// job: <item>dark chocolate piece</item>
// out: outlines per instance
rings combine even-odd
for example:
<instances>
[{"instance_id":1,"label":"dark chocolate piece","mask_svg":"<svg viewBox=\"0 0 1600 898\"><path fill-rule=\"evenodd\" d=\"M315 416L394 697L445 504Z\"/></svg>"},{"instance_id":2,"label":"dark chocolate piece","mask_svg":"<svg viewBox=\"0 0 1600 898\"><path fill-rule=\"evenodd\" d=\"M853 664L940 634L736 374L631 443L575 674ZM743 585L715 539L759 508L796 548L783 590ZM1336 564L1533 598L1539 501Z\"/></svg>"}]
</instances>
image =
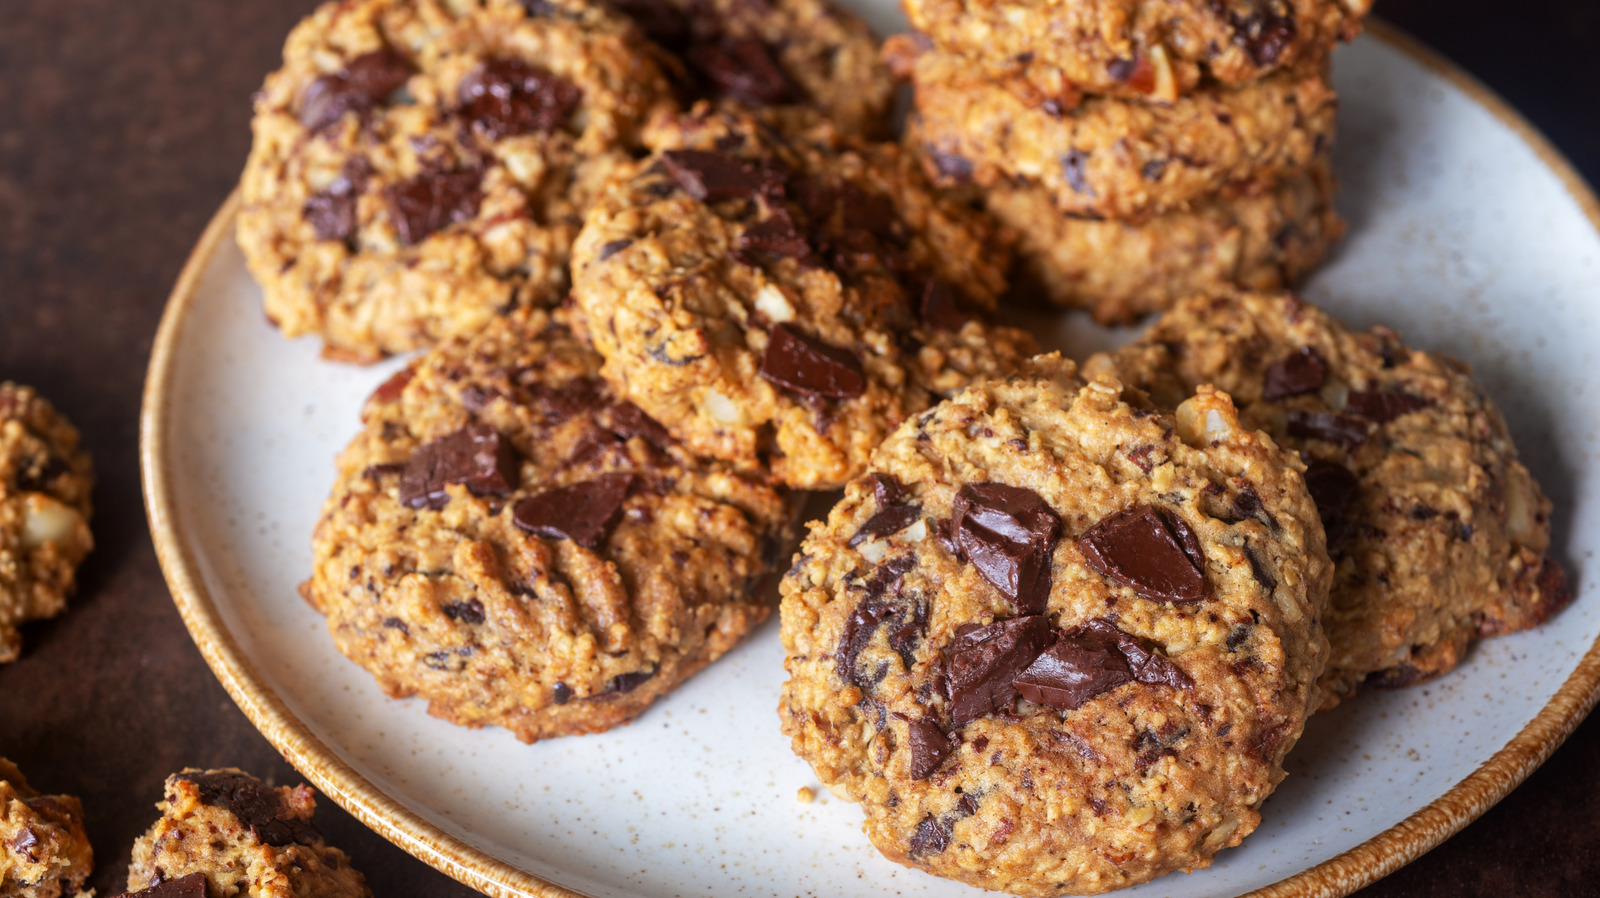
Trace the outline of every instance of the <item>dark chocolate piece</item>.
<instances>
[{"instance_id":1,"label":"dark chocolate piece","mask_svg":"<svg viewBox=\"0 0 1600 898\"><path fill-rule=\"evenodd\" d=\"M803 235L799 233L792 217L785 208L779 206L773 208L766 219L748 228L739 235L737 247L738 252L764 252L777 256L804 258L811 254L811 248Z\"/></svg>"},{"instance_id":2,"label":"dark chocolate piece","mask_svg":"<svg viewBox=\"0 0 1600 898\"><path fill-rule=\"evenodd\" d=\"M637 437L659 447L663 447L673 444L673 439L667 430L632 402L624 401L611 408L609 431L624 440Z\"/></svg>"},{"instance_id":3,"label":"dark chocolate piece","mask_svg":"<svg viewBox=\"0 0 1600 898\"><path fill-rule=\"evenodd\" d=\"M1029 666L1051 643L1053 631L1043 615L1028 615L970 629L957 635L946 655L946 661L952 726L958 728L973 720L1008 707L1018 693L1011 681Z\"/></svg>"},{"instance_id":4,"label":"dark chocolate piece","mask_svg":"<svg viewBox=\"0 0 1600 898\"><path fill-rule=\"evenodd\" d=\"M458 90L459 113L490 140L532 133L549 133L563 125L582 98L582 90L572 83L547 71L514 59L497 59L484 62L464 77Z\"/></svg>"},{"instance_id":5,"label":"dark chocolate piece","mask_svg":"<svg viewBox=\"0 0 1600 898\"><path fill-rule=\"evenodd\" d=\"M449 225L468 221L476 216L482 199L481 186L482 170L473 168L453 172L427 171L388 187L385 194L399 239L404 245L414 245Z\"/></svg>"},{"instance_id":6,"label":"dark chocolate piece","mask_svg":"<svg viewBox=\"0 0 1600 898\"><path fill-rule=\"evenodd\" d=\"M1262 399L1271 401L1320 389L1326 379L1327 369L1326 365L1317 353L1308 346L1267 366L1263 373Z\"/></svg>"},{"instance_id":7,"label":"dark chocolate piece","mask_svg":"<svg viewBox=\"0 0 1600 898\"><path fill-rule=\"evenodd\" d=\"M440 610L449 618L471 624L483 624L486 619L485 609L481 601L476 599L463 602L454 602L443 605Z\"/></svg>"},{"instance_id":8,"label":"dark chocolate piece","mask_svg":"<svg viewBox=\"0 0 1600 898\"><path fill-rule=\"evenodd\" d=\"M627 238L610 241L600 247L598 255L599 260L603 261L632 245L634 240Z\"/></svg>"},{"instance_id":9,"label":"dark chocolate piece","mask_svg":"<svg viewBox=\"0 0 1600 898\"><path fill-rule=\"evenodd\" d=\"M1319 439L1353 449L1367 440L1368 420L1355 415L1329 412L1310 412L1292 409L1287 412L1287 429L1291 436L1303 439Z\"/></svg>"},{"instance_id":10,"label":"dark chocolate piece","mask_svg":"<svg viewBox=\"0 0 1600 898\"><path fill-rule=\"evenodd\" d=\"M1147 505L1122 510L1103 519L1079 537L1078 544L1089 566L1109 578L1132 588L1140 595L1153 600L1174 603L1194 602L1207 598L1211 592L1204 573L1205 561L1198 538L1182 518Z\"/></svg>"},{"instance_id":11,"label":"dark chocolate piece","mask_svg":"<svg viewBox=\"0 0 1600 898\"><path fill-rule=\"evenodd\" d=\"M632 691L655 676L658 669L657 665L651 664L648 668L621 674L611 678L606 684L603 694L624 694Z\"/></svg>"},{"instance_id":12,"label":"dark chocolate piece","mask_svg":"<svg viewBox=\"0 0 1600 898\"><path fill-rule=\"evenodd\" d=\"M685 192L695 199L709 203L761 194L780 195L787 177L775 166L755 162L717 152L696 150L671 150L662 153L661 159L667 171Z\"/></svg>"},{"instance_id":13,"label":"dark chocolate piece","mask_svg":"<svg viewBox=\"0 0 1600 898\"><path fill-rule=\"evenodd\" d=\"M1099 632L1084 629L1061 635L1050 648L1038 656L1029 666L1014 677L1013 685L1024 699L1062 710L1075 710L1092 698L1133 680L1133 674L1115 639Z\"/></svg>"},{"instance_id":14,"label":"dark chocolate piece","mask_svg":"<svg viewBox=\"0 0 1600 898\"><path fill-rule=\"evenodd\" d=\"M632 20L649 39L669 49L678 50L689 37L690 27L688 19L672 5L664 0L610 0L607 4L610 8Z\"/></svg>"},{"instance_id":15,"label":"dark chocolate piece","mask_svg":"<svg viewBox=\"0 0 1600 898\"><path fill-rule=\"evenodd\" d=\"M321 840L321 834L310 822L291 817L277 791L247 774L228 772L182 774L180 778L193 784L198 790L201 803L226 810L248 827L256 838L268 845L279 847L295 842L309 845Z\"/></svg>"},{"instance_id":16,"label":"dark chocolate piece","mask_svg":"<svg viewBox=\"0 0 1600 898\"><path fill-rule=\"evenodd\" d=\"M357 224L357 191L355 185L348 179L342 176L337 178L324 190L311 196L306 202L303 213L312 226L319 241L344 241L355 232Z\"/></svg>"},{"instance_id":17,"label":"dark chocolate piece","mask_svg":"<svg viewBox=\"0 0 1600 898\"><path fill-rule=\"evenodd\" d=\"M1296 36L1296 27L1291 17L1264 10L1256 14L1242 17L1235 15L1230 17L1235 28L1234 40L1247 54L1256 65L1264 67L1274 64Z\"/></svg>"},{"instance_id":18,"label":"dark chocolate piece","mask_svg":"<svg viewBox=\"0 0 1600 898\"><path fill-rule=\"evenodd\" d=\"M893 475L881 473L871 473L867 478L872 487L875 500L880 508L896 503L902 494L902 486Z\"/></svg>"},{"instance_id":19,"label":"dark chocolate piece","mask_svg":"<svg viewBox=\"0 0 1600 898\"><path fill-rule=\"evenodd\" d=\"M346 112L365 114L406 83L411 73L410 63L391 50L385 49L354 58L341 72L320 77L311 83L301 95L299 121L307 130L319 131L339 121Z\"/></svg>"},{"instance_id":20,"label":"dark chocolate piece","mask_svg":"<svg viewBox=\"0 0 1600 898\"><path fill-rule=\"evenodd\" d=\"M778 324L770 328L768 346L759 369L761 376L787 390L807 396L847 399L863 395L866 383L860 362L852 353L807 337L787 324Z\"/></svg>"},{"instance_id":21,"label":"dark chocolate piece","mask_svg":"<svg viewBox=\"0 0 1600 898\"><path fill-rule=\"evenodd\" d=\"M920 506L910 505L890 505L882 507L867 520L849 540L849 545L853 548L868 540L897 533L919 520L921 516Z\"/></svg>"},{"instance_id":22,"label":"dark chocolate piece","mask_svg":"<svg viewBox=\"0 0 1600 898\"><path fill-rule=\"evenodd\" d=\"M582 482L548 490L520 500L513 509L513 521L520 529L548 539L569 539L589 549L597 549L606 541L621 515L623 505L636 478L632 473L610 473Z\"/></svg>"},{"instance_id":23,"label":"dark chocolate piece","mask_svg":"<svg viewBox=\"0 0 1600 898\"><path fill-rule=\"evenodd\" d=\"M914 780L927 779L957 747L958 741L943 732L936 721L927 717L907 719L911 758L907 769Z\"/></svg>"},{"instance_id":24,"label":"dark chocolate piece","mask_svg":"<svg viewBox=\"0 0 1600 898\"><path fill-rule=\"evenodd\" d=\"M192 873L181 877L153 885L136 892L123 893L113 898L207 898L207 881L204 873Z\"/></svg>"},{"instance_id":25,"label":"dark chocolate piece","mask_svg":"<svg viewBox=\"0 0 1600 898\"><path fill-rule=\"evenodd\" d=\"M924 148L924 158L931 162L940 178L950 182L965 183L972 181L974 170L972 161L958 154L934 150L930 148Z\"/></svg>"},{"instance_id":26,"label":"dark chocolate piece","mask_svg":"<svg viewBox=\"0 0 1600 898\"><path fill-rule=\"evenodd\" d=\"M1404 415L1421 409L1431 404L1426 400L1397 392L1383 390L1373 391L1351 391L1348 395L1346 406L1347 411L1380 424L1388 423Z\"/></svg>"},{"instance_id":27,"label":"dark chocolate piece","mask_svg":"<svg viewBox=\"0 0 1600 898\"><path fill-rule=\"evenodd\" d=\"M971 318L961 312L954 289L942 280L935 279L928 282L922 293L919 312L922 323L931 329L954 332L959 331Z\"/></svg>"},{"instance_id":28,"label":"dark chocolate piece","mask_svg":"<svg viewBox=\"0 0 1600 898\"><path fill-rule=\"evenodd\" d=\"M754 36L693 45L685 51L684 57L702 78L714 96L761 106L794 103L800 99L799 92L776 61L766 44Z\"/></svg>"},{"instance_id":29,"label":"dark chocolate piece","mask_svg":"<svg viewBox=\"0 0 1600 898\"><path fill-rule=\"evenodd\" d=\"M964 485L954 500L952 526L960 556L1027 615L1041 613L1047 606L1052 580L1052 556L1059 540L1060 518L1038 494L1023 488L992 482Z\"/></svg>"},{"instance_id":30,"label":"dark chocolate piece","mask_svg":"<svg viewBox=\"0 0 1600 898\"><path fill-rule=\"evenodd\" d=\"M413 509L430 508L435 510L443 508L449 501L448 484L462 484L476 496L505 496L517 487L519 475L517 453L512 444L490 425L476 422L416 449L401 474L398 497L402 504Z\"/></svg>"},{"instance_id":31,"label":"dark chocolate piece","mask_svg":"<svg viewBox=\"0 0 1600 898\"><path fill-rule=\"evenodd\" d=\"M864 583L865 594L846 622L835 657L836 671L841 681L858 685L864 683L856 670L856 662L860 653L872 640L879 627L886 621L900 613L900 609L883 599L892 592L897 592L902 577L916 565L915 556L907 554L894 557L878 567Z\"/></svg>"},{"instance_id":32,"label":"dark chocolate piece","mask_svg":"<svg viewBox=\"0 0 1600 898\"><path fill-rule=\"evenodd\" d=\"M1060 156L1060 163L1065 177L1074 192L1092 198L1096 196L1095 192L1088 179L1086 170L1089 154L1076 149L1072 149Z\"/></svg>"},{"instance_id":33,"label":"dark chocolate piece","mask_svg":"<svg viewBox=\"0 0 1600 898\"><path fill-rule=\"evenodd\" d=\"M1153 651L1138 638L1121 630L1106 618L1096 618L1083 625L1080 629L1086 632L1094 632L1114 639L1127 662L1136 681L1149 685L1164 685L1180 689L1190 689L1193 685L1192 679L1166 657Z\"/></svg>"}]
</instances>

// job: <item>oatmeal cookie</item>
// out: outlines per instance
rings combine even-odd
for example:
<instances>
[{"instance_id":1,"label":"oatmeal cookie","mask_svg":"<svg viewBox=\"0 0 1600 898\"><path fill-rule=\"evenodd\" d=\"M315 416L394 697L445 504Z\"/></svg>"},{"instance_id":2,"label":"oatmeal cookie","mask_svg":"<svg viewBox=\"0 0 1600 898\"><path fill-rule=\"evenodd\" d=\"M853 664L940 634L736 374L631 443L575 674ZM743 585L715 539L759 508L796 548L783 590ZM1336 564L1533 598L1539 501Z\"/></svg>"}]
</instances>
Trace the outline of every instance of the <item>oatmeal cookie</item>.
<instances>
[{"instance_id":1,"label":"oatmeal cookie","mask_svg":"<svg viewBox=\"0 0 1600 898\"><path fill-rule=\"evenodd\" d=\"M1336 187L1330 164L1324 157L1306 171L1289 173L1275 184L1248 186L1227 196L1194 205L1190 211L1169 212L1138 222L1087 218L1058 213L1047 191L1031 186L998 185L983 192L983 203L995 218L1018 233L1016 292L1066 307L1087 308L1102 324L1128 324L1201 291L1237 286L1263 291L1291 287L1318 265L1346 230L1333 205Z\"/></svg>"},{"instance_id":2,"label":"oatmeal cookie","mask_svg":"<svg viewBox=\"0 0 1600 898\"><path fill-rule=\"evenodd\" d=\"M1045 103L1033 105L998 83L978 77L959 58L931 51L918 55L913 68L918 141L930 176L942 185L1026 183L1046 192L1062 213L1132 219L1187 208L1241 182L1270 182L1289 172L1307 168L1331 146L1336 124L1336 96L1326 80L1326 60L1312 60L1243 87L1203 89L1165 106L1092 97L1071 111Z\"/></svg>"},{"instance_id":3,"label":"oatmeal cookie","mask_svg":"<svg viewBox=\"0 0 1600 898\"><path fill-rule=\"evenodd\" d=\"M885 137L890 129L895 86L873 35L863 19L826 0L613 0L608 7L631 18L654 42L672 54L667 69L678 76L686 99L728 100L754 107L799 104L821 112L846 133L865 137Z\"/></svg>"},{"instance_id":4,"label":"oatmeal cookie","mask_svg":"<svg viewBox=\"0 0 1600 898\"><path fill-rule=\"evenodd\" d=\"M253 146L242 180L238 241L265 294L266 314L289 336L320 334L330 357L366 362L476 330L498 312L557 301L566 294L568 254L588 203L637 144L638 129L649 116L672 106L671 88L636 29L596 5L527 9L517 0L350 0L323 5L291 33L281 69L268 77L255 105Z\"/></svg>"},{"instance_id":5,"label":"oatmeal cookie","mask_svg":"<svg viewBox=\"0 0 1600 898\"><path fill-rule=\"evenodd\" d=\"M871 450L904 419L979 377L1004 373L1034 351L1029 335L985 323L1005 285L1009 240L988 219L932 190L912 157L895 146L849 142L816 117L793 109L785 120L757 119L700 107L654 138L664 148L595 205L574 248L574 295L586 316L608 380L699 454L770 469L787 486L808 489L836 488L861 471Z\"/></svg>"},{"instance_id":6,"label":"oatmeal cookie","mask_svg":"<svg viewBox=\"0 0 1600 898\"><path fill-rule=\"evenodd\" d=\"M167 778L161 816L135 844L128 873L128 893L118 898L368 898L372 895L361 873L351 867L348 855L327 843L312 821L315 806L314 791L305 785L273 788L239 769L187 770Z\"/></svg>"},{"instance_id":7,"label":"oatmeal cookie","mask_svg":"<svg viewBox=\"0 0 1600 898\"><path fill-rule=\"evenodd\" d=\"M4 898L59 898L81 894L93 867L92 851L83 826L83 813L79 798L63 795L41 795L30 787L17 767L0 757L0 895Z\"/></svg>"},{"instance_id":8,"label":"oatmeal cookie","mask_svg":"<svg viewBox=\"0 0 1600 898\"><path fill-rule=\"evenodd\" d=\"M1237 293L1195 297L1173 307L1135 344L1086 364L1149 388L1156 402L1171 405L1197 384L1212 384L1234 397L1248 426L1261 428L1306 460L1308 482L1322 514L1336 569L1326 623L1332 652L1322 684L1328 708L1364 683L1399 686L1428 679L1457 666L1471 640L1537 626L1571 600L1564 572L1547 554L1550 538L1549 503L1518 456L1500 413L1459 361L1409 348L1392 330L1350 331L1322 311L1290 294Z\"/></svg>"},{"instance_id":9,"label":"oatmeal cookie","mask_svg":"<svg viewBox=\"0 0 1600 898\"><path fill-rule=\"evenodd\" d=\"M788 552L793 505L785 493L719 463L699 461L634 405L619 399L599 377L601 361L569 328L540 310L520 310L472 337L444 343L376 390L364 412L365 429L339 459L339 476L314 534L314 572L301 592L323 614L341 651L372 673L390 696L422 695L435 715L465 726L502 725L524 741L599 731L627 722L660 696L728 650L770 613L754 586Z\"/></svg>"},{"instance_id":10,"label":"oatmeal cookie","mask_svg":"<svg viewBox=\"0 0 1600 898\"><path fill-rule=\"evenodd\" d=\"M1355 37L1372 0L1005 0L906 0L904 6L913 26L944 51L962 57L964 65L994 81L1013 80L1069 106L1083 93L1126 99L1168 102L1215 84L1241 85L1326 54L1336 41Z\"/></svg>"},{"instance_id":11,"label":"oatmeal cookie","mask_svg":"<svg viewBox=\"0 0 1600 898\"><path fill-rule=\"evenodd\" d=\"M1069 361L1045 355L1011 378L980 383L908 422L886 441L825 521L814 524L782 586L782 636L789 675L779 703L783 729L823 783L864 807L867 836L890 859L978 886L1031 897L1100 892L1203 866L1256 828L1260 804L1284 775L1281 764L1313 707L1327 645L1319 623L1331 574L1320 523L1296 458L1240 424L1226 395L1202 387L1172 415L1147 408L1143 396L1106 377L1084 384Z\"/></svg>"},{"instance_id":12,"label":"oatmeal cookie","mask_svg":"<svg viewBox=\"0 0 1600 898\"><path fill-rule=\"evenodd\" d=\"M79 433L30 387L0 381L0 663L16 660L21 650L20 626L27 621L53 617L65 609L67 597L75 588L76 569L94 545L88 524L91 513L92 463L79 446Z\"/></svg>"}]
</instances>

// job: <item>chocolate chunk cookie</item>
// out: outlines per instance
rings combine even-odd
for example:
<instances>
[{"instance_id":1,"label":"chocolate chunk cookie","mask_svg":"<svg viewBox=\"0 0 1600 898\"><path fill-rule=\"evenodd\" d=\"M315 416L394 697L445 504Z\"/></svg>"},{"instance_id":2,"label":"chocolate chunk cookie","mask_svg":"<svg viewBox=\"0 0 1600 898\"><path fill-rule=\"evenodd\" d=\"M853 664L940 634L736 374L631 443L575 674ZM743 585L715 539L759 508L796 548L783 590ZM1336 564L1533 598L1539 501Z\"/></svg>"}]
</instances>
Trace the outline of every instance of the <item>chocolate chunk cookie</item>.
<instances>
[{"instance_id":1,"label":"chocolate chunk cookie","mask_svg":"<svg viewBox=\"0 0 1600 898\"><path fill-rule=\"evenodd\" d=\"M134 845L128 876L128 893L118 898L218 898L223 895L248 898L371 898L363 874L352 868L346 853L326 843L312 821L315 806L314 791L305 785L274 788L235 768L211 770L187 769L166 779L164 800L157 805L163 814Z\"/></svg>"},{"instance_id":2,"label":"chocolate chunk cookie","mask_svg":"<svg viewBox=\"0 0 1600 898\"><path fill-rule=\"evenodd\" d=\"M1299 452L1308 466L1306 478L1323 518L1336 567L1327 625L1332 654L1324 678L1325 705L1332 706L1363 682L1402 686L1425 680L1456 667L1473 639L1532 628L1571 600L1558 562L1548 557L1550 504L1520 460L1499 411L1458 361L1407 347L1392 330L1352 331L1294 295L1240 293L1197 297L1174 306L1137 344L1088 362L1089 370L1110 372L1149 388L1156 401L1172 405L1197 384L1213 384L1235 398L1247 425L1265 430L1281 445Z\"/></svg>"},{"instance_id":3,"label":"chocolate chunk cookie","mask_svg":"<svg viewBox=\"0 0 1600 898\"><path fill-rule=\"evenodd\" d=\"M788 550L793 508L784 493L721 464L697 460L641 409L621 399L599 377L601 358L543 310L522 310L494 321L476 337L445 342L375 391L364 412L365 429L339 459L339 476L314 534L314 572L301 592L323 614L341 651L374 674L386 693L427 698L431 712L460 725L502 725L524 741L604 730L630 720L661 695L727 651L770 612L754 586Z\"/></svg>"},{"instance_id":4,"label":"chocolate chunk cookie","mask_svg":"<svg viewBox=\"0 0 1600 898\"><path fill-rule=\"evenodd\" d=\"M609 8L630 18L675 60L668 67L680 80L686 100L700 98L735 102L749 106L802 105L823 113L846 134L868 137L886 136L893 118L889 114L894 98L894 83L878 51L878 44L864 20L827 0L611 0Z\"/></svg>"},{"instance_id":5,"label":"chocolate chunk cookie","mask_svg":"<svg viewBox=\"0 0 1600 898\"><path fill-rule=\"evenodd\" d=\"M64 795L41 795L30 787L16 766L0 757L0 894L9 898L59 898L81 894L93 867L93 855L83 826L83 811L78 798Z\"/></svg>"},{"instance_id":6,"label":"chocolate chunk cookie","mask_svg":"<svg viewBox=\"0 0 1600 898\"><path fill-rule=\"evenodd\" d=\"M978 76L961 58L929 50L916 57L910 73L916 89L917 139L930 176L944 186L1014 184L1031 185L1047 193L1061 213L1131 219L1191 207L1238 183L1269 183L1293 171L1306 169L1332 144L1336 123L1336 96L1326 80L1326 59L1312 59L1256 82L1234 88L1213 88L1186 95L1169 104L1134 103L1095 97L1068 111L1046 102L1032 103L1000 84Z\"/></svg>"},{"instance_id":7,"label":"chocolate chunk cookie","mask_svg":"<svg viewBox=\"0 0 1600 898\"><path fill-rule=\"evenodd\" d=\"M1010 245L990 220L932 190L913 159L895 146L853 142L803 109L761 119L701 107L651 136L659 151L594 207L574 249L574 295L586 316L608 380L696 452L748 466L767 465L788 486L808 489L835 488L862 471L870 452L900 422L977 377L1005 373L1034 349L1027 334L989 325L984 316L1004 288Z\"/></svg>"},{"instance_id":8,"label":"chocolate chunk cookie","mask_svg":"<svg viewBox=\"0 0 1600 898\"><path fill-rule=\"evenodd\" d=\"M1336 183L1327 159L1320 159L1307 171L1289 173L1274 184L1249 185L1216 199L1196 204L1188 211L1169 212L1140 221L1106 220L1059 214L1047 191L1034 186L998 185L982 192L986 208L1001 222L1019 233L1017 292L1064 306L1088 309L1101 324L1129 324L1145 314L1161 311L1194 294L1234 286L1270 291L1295 285L1321 262L1346 229L1333 206Z\"/></svg>"},{"instance_id":9,"label":"chocolate chunk cookie","mask_svg":"<svg viewBox=\"0 0 1600 898\"><path fill-rule=\"evenodd\" d=\"M76 569L94 545L89 529L93 472L91 461L79 448L79 433L30 387L0 381L0 664L17 659L21 650L20 625L27 621L52 617L62 612L75 586Z\"/></svg>"},{"instance_id":10,"label":"chocolate chunk cookie","mask_svg":"<svg viewBox=\"0 0 1600 898\"><path fill-rule=\"evenodd\" d=\"M1104 377L1085 384L1068 361L1045 355L1013 377L979 384L907 422L885 442L824 523L815 523L782 587L782 633L789 675L780 704L783 729L823 783L864 806L867 836L889 858L936 874L1022 896L1096 893L1203 866L1251 832L1311 709L1328 648L1320 623L1331 573L1318 516L1296 458L1240 423L1227 396L1202 387L1171 415L1145 406L1144 396Z\"/></svg>"},{"instance_id":11,"label":"chocolate chunk cookie","mask_svg":"<svg viewBox=\"0 0 1600 898\"><path fill-rule=\"evenodd\" d=\"M1359 33L1361 19L1370 9L1372 0L1008 0L1002 3L967 0L906 0L905 9L915 29L928 35L941 50L962 57L962 64L992 80L1011 80L1069 107L1083 93L1135 100L1169 102L1213 84L1240 85L1325 54L1338 39L1349 40Z\"/></svg>"},{"instance_id":12,"label":"chocolate chunk cookie","mask_svg":"<svg viewBox=\"0 0 1600 898\"><path fill-rule=\"evenodd\" d=\"M567 7L502 0L356 0L326 4L291 32L281 69L269 76L255 104L253 147L242 179L238 240L265 295L266 313L289 336L320 334L331 357L365 362L476 330L504 310L560 300L567 288L567 256L588 203L637 143L638 128L649 115L672 106L671 88L636 29L598 5Z\"/></svg>"}]
</instances>

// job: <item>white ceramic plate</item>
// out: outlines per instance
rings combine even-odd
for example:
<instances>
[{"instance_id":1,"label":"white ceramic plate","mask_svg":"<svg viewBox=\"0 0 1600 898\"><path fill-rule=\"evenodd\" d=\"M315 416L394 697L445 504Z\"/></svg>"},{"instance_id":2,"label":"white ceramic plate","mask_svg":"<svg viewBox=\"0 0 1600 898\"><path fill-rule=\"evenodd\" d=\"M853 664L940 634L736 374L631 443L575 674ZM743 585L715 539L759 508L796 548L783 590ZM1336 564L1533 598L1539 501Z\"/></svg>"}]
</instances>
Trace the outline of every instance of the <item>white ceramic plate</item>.
<instances>
[{"instance_id":1,"label":"white ceramic plate","mask_svg":"<svg viewBox=\"0 0 1600 898\"><path fill-rule=\"evenodd\" d=\"M310 534L341 447L357 432L360 401L401 362L360 369L320 361L313 341L287 342L263 320L260 294L232 241L232 203L209 230L171 301L157 343L147 388L142 447L149 513L165 571L186 621L219 677L256 724L322 789L405 849L479 889L498 895L581 893L592 896L979 895L973 890L886 862L866 844L856 807L826 796L802 805L796 790L818 785L779 732L775 706L783 672L775 617L723 660L617 732L522 745L502 730L468 731L427 716L422 702L387 700L364 671L344 659L295 588L310 570ZM1600 668L1594 551L1600 544L1600 465L1596 465L1600 394L1592 375L1600 342L1600 249L1593 198L1536 134L1479 87L1384 28L1338 53L1334 76L1344 104L1337 163L1351 236L1305 293L1356 326L1387 322L1420 346L1465 357L1505 411L1527 461L1556 501L1556 550L1580 583L1576 603L1543 629L1481 644L1459 670L1424 688L1366 695L1312 721L1258 832L1203 873L1160 879L1130 895L1342 894L1393 869L1459 829L1535 768L1592 705ZM1047 318L1042 333L1077 354L1117 339L1075 315Z\"/></svg>"}]
</instances>

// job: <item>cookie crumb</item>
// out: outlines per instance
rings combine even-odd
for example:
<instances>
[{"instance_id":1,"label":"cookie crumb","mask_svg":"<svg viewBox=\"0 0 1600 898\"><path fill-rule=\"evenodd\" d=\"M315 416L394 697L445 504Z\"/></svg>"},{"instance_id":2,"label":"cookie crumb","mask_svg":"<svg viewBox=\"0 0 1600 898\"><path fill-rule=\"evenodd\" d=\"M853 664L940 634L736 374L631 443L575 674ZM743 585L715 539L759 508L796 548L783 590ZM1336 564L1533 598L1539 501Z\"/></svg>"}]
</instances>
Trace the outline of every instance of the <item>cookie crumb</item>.
<instances>
[{"instance_id":1,"label":"cookie crumb","mask_svg":"<svg viewBox=\"0 0 1600 898\"><path fill-rule=\"evenodd\" d=\"M810 787L802 787L797 790L796 798L799 803L805 804L809 804L813 802L815 798L815 793Z\"/></svg>"}]
</instances>

